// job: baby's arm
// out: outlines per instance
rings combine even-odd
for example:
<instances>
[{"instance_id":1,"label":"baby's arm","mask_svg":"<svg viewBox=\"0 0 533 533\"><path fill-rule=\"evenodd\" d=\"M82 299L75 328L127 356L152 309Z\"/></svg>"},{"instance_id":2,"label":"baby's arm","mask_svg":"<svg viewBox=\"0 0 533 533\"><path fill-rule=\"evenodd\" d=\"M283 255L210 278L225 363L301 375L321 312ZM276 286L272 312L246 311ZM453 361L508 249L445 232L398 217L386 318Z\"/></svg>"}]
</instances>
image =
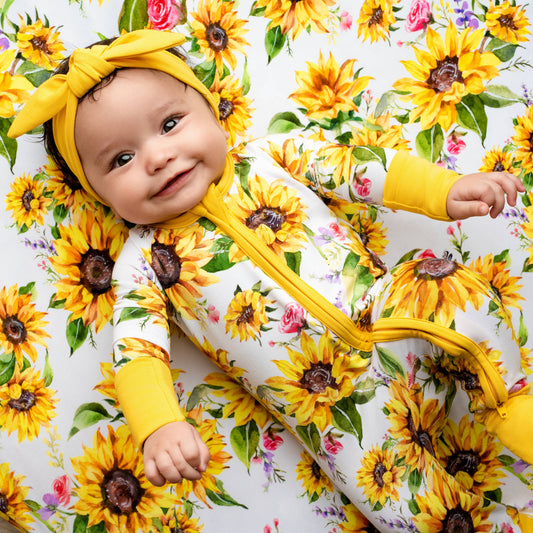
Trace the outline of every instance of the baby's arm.
<instances>
[{"instance_id":1,"label":"baby's arm","mask_svg":"<svg viewBox=\"0 0 533 533\"><path fill-rule=\"evenodd\" d=\"M448 214L452 219L464 219L474 216L484 216L488 214L494 219L503 209L507 198L507 203L513 207L516 203L518 192L525 192L525 187L517 177L509 173L501 172L491 172L487 173L475 173L464 176L453 184L448 194L446 206Z\"/></svg>"},{"instance_id":2,"label":"baby's arm","mask_svg":"<svg viewBox=\"0 0 533 533\"><path fill-rule=\"evenodd\" d=\"M210 453L208 447L202 440L196 428L187 422L179 421L166 424L153 432L144 442L143 453L146 478L154 485L161 486L167 481L173 483L179 483L182 479L199 480L206 469L210 458Z\"/></svg>"}]
</instances>

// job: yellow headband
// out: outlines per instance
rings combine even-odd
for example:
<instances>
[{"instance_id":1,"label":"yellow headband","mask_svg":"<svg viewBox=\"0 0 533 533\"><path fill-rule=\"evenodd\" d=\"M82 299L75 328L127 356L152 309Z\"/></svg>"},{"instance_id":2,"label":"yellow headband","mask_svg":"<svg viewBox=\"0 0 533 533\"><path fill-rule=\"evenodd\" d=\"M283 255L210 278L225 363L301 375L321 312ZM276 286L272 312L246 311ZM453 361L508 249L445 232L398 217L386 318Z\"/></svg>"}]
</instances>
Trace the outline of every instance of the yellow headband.
<instances>
[{"instance_id":1,"label":"yellow headband","mask_svg":"<svg viewBox=\"0 0 533 533\"><path fill-rule=\"evenodd\" d=\"M101 202L105 203L90 186L84 172L75 143L74 132L76 113L79 99L117 68L146 68L163 71L198 91L208 101L218 119L219 115L218 107L212 94L200 81L184 61L166 50L181 44L186 40L183 35L171 32L152 30L138 30L124 34L108 45L95 45L89 49L81 48L75 50L69 60L69 70L67 74L54 75L37 88L30 99L19 112L8 132L8 137L15 138L52 119L54 139L59 152L84 189Z\"/></svg>"}]
</instances>

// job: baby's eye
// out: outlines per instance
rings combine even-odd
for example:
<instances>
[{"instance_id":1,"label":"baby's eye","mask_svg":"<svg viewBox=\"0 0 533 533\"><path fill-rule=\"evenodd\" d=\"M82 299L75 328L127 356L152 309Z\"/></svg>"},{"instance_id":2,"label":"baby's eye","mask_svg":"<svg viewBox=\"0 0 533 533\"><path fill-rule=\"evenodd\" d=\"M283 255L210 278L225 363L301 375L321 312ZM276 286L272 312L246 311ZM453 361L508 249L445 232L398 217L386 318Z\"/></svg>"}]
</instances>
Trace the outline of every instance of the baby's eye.
<instances>
[{"instance_id":1,"label":"baby's eye","mask_svg":"<svg viewBox=\"0 0 533 533\"><path fill-rule=\"evenodd\" d=\"M163 125L163 129L164 133L167 133L173 129L178 123L178 119L176 118L170 118L165 121Z\"/></svg>"},{"instance_id":2,"label":"baby's eye","mask_svg":"<svg viewBox=\"0 0 533 533\"><path fill-rule=\"evenodd\" d=\"M133 158L133 154L121 154L115 158L113 166L117 167L121 167L125 165L130 162Z\"/></svg>"}]
</instances>

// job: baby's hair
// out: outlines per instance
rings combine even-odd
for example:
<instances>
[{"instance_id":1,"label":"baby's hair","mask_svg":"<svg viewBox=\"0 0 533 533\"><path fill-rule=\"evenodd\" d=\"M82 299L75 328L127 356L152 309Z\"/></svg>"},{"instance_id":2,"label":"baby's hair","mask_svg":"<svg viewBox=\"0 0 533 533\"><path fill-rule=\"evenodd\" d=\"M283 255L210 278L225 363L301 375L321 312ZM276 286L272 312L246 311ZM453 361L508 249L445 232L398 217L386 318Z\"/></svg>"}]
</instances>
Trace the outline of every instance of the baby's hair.
<instances>
[{"instance_id":1,"label":"baby's hair","mask_svg":"<svg viewBox=\"0 0 533 533\"><path fill-rule=\"evenodd\" d=\"M46 152L64 176L70 187L76 190L82 188L77 178L66 163L60 153L56 144L53 133L52 118L43 124L43 142ZM83 96L78 100L81 102L88 98L94 98L94 94L108 85L114 80L119 69L116 69L107 76L101 80L98 84L93 87ZM55 70L52 75L61 74L67 74L69 70L69 57L66 57ZM179 48L169 48L167 51L178 57L188 64L188 57ZM98 41L86 47L89 48L98 45L108 45L113 42L117 38L110 38Z\"/></svg>"}]
</instances>

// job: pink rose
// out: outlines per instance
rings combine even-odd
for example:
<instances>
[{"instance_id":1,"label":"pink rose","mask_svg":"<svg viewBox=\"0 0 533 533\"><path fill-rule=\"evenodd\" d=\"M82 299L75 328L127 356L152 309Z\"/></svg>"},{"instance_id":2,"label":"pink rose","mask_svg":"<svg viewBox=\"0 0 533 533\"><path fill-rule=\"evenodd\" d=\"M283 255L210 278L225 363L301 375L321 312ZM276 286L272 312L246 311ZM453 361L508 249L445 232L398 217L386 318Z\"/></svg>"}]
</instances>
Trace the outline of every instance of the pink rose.
<instances>
[{"instance_id":1,"label":"pink rose","mask_svg":"<svg viewBox=\"0 0 533 533\"><path fill-rule=\"evenodd\" d=\"M341 451L343 450L343 446L341 442L337 440L330 436L328 436L324 441L324 446L327 452L332 455L336 455Z\"/></svg>"},{"instance_id":2,"label":"pink rose","mask_svg":"<svg viewBox=\"0 0 533 533\"><path fill-rule=\"evenodd\" d=\"M426 249L419 254L418 258L436 258L436 257L432 250L430 249Z\"/></svg>"},{"instance_id":3,"label":"pink rose","mask_svg":"<svg viewBox=\"0 0 533 533\"><path fill-rule=\"evenodd\" d=\"M279 331L282 333L294 333L298 332L300 328L304 325L305 321L304 317L305 313L301 305L295 302L289 302L285 307L284 315L283 316L278 327Z\"/></svg>"},{"instance_id":4,"label":"pink rose","mask_svg":"<svg viewBox=\"0 0 533 533\"><path fill-rule=\"evenodd\" d=\"M270 451L275 451L282 443L283 445L283 440L281 436L274 433L268 432L263 435L263 443L266 449Z\"/></svg>"},{"instance_id":5,"label":"pink rose","mask_svg":"<svg viewBox=\"0 0 533 533\"><path fill-rule=\"evenodd\" d=\"M366 197L370 194L371 186L371 180L367 178L357 178L357 180L354 184L354 188L357 194L361 197Z\"/></svg>"},{"instance_id":6,"label":"pink rose","mask_svg":"<svg viewBox=\"0 0 533 533\"><path fill-rule=\"evenodd\" d=\"M68 505L70 501L70 486L71 484L69 479L65 474L55 479L52 485L53 490L55 495L61 504Z\"/></svg>"},{"instance_id":7,"label":"pink rose","mask_svg":"<svg viewBox=\"0 0 533 533\"><path fill-rule=\"evenodd\" d=\"M340 16L341 17L340 26L341 31L346 31L350 29L352 25L353 21L353 19L351 15L347 11L343 11Z\"/></svg>"},{"instance_id":8,"label":"pink rose","mask_svg":"<svg viewBox=\"0 0 533 533\"><path fill-rule=\"evenodd\" d=\"M178 23L181 17L181 5L175 0L148 0L147 11L149 18L153 28L159 30L170 30Z\"/></svg>"},{"instance_id":9,"label":"pink rose","mask_svg":"<svg viewBox=\"0 0 533 533\"><path fill-rule=\"evenodd\" d=\"M220 312L216 309L214 305L209 305L207 309L207 313L208 319L211 323L217 324L219 322L220 316Z\"/></svg>"},{"instance_id":10,"label":"pink rose","mask_svg":"<svg viewBox=\"0 0 533 533\"><path fill-rule=\"evenodd\" d=\"M424 29L425 25L431 20L431 9L427 0L413 0L406 20L406 27L407 31L414 32Z\"/></svg>"},{"instance_id":11,"label":"pink rose","mask_svg":"<svg viewBox=\"0 0 533 533\"><path fill-rule=\"evenodd\" d=\"M457 155L461 153L466 147L465 141L455 135L451 135L451 136L447 138L446 147L449 153L453 155Z\"/></svg>"}]
</instances>

